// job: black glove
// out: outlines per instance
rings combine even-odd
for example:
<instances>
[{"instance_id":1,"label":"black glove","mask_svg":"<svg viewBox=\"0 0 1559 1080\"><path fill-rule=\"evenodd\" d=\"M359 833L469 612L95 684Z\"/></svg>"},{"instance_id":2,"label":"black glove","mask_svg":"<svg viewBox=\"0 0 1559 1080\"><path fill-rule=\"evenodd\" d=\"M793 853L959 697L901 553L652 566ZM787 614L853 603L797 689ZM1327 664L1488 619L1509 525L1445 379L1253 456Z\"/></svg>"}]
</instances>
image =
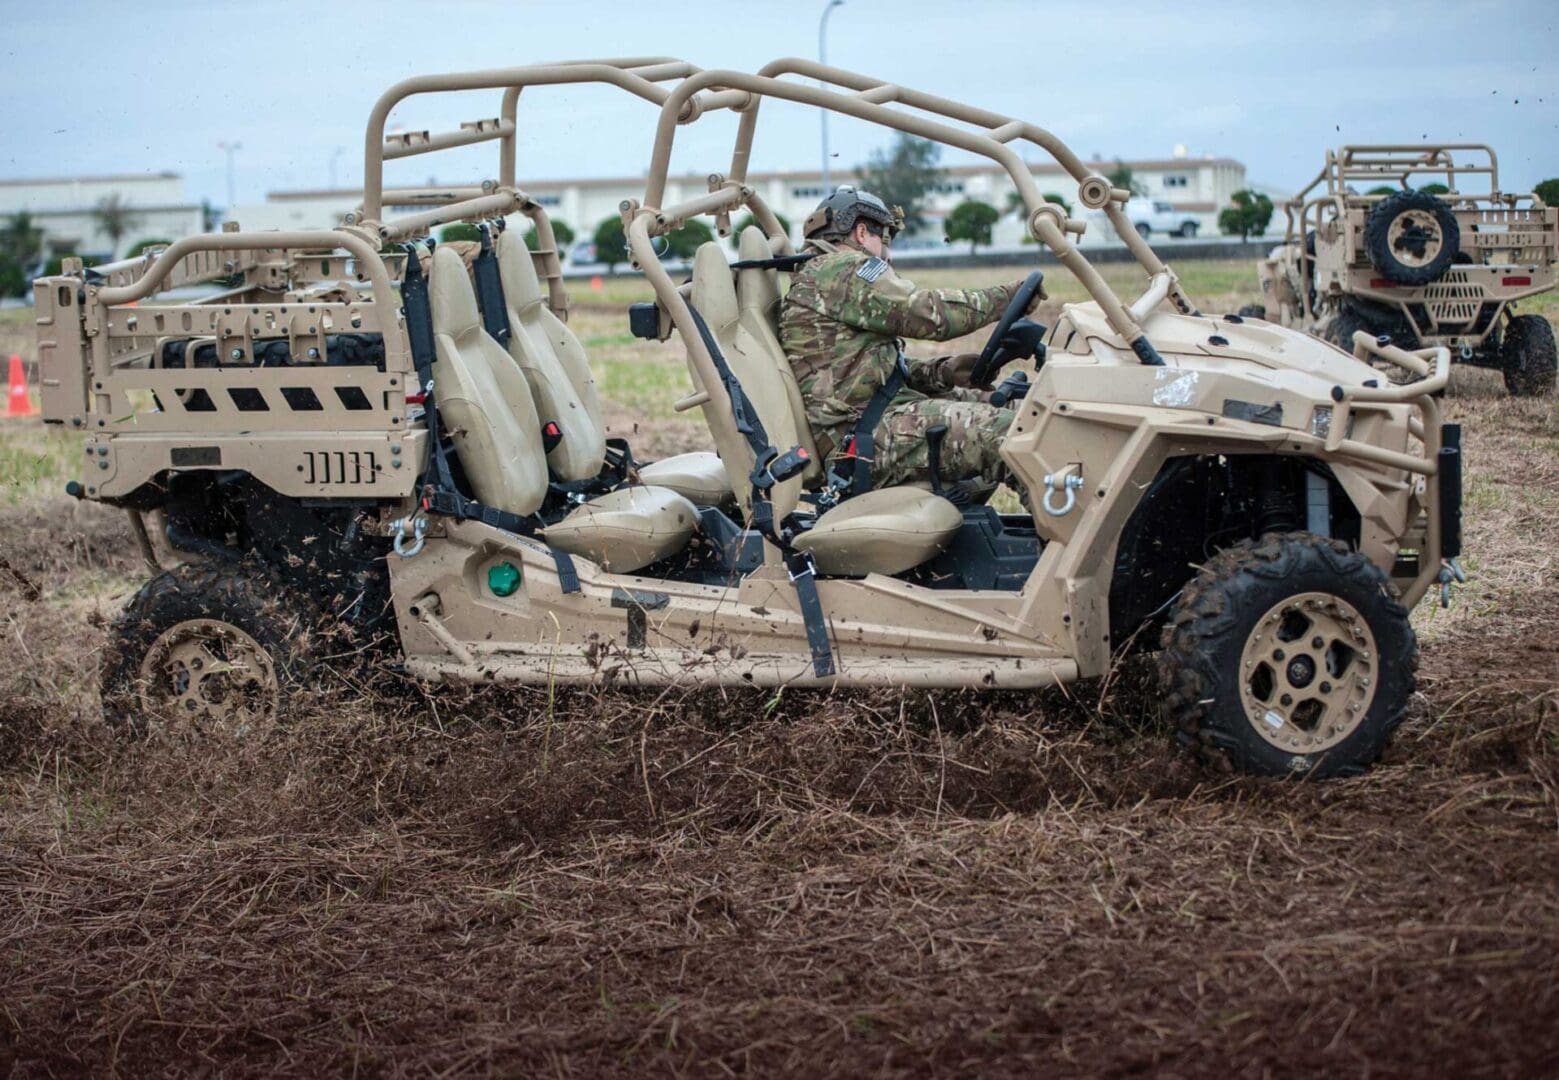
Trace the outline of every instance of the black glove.
<instances>
[{"instance_id":1,"label":"black glove","mask_svg":"<svg viewBox=\"0 0 1559 1080\"><path fill-rule=\"evenodd\" d=\"M999 408L1021 400L1026 397L1031 385L1025 373L1020 370L1006 377L989 396L989 403Z\"/></svg>"}]
</instances>

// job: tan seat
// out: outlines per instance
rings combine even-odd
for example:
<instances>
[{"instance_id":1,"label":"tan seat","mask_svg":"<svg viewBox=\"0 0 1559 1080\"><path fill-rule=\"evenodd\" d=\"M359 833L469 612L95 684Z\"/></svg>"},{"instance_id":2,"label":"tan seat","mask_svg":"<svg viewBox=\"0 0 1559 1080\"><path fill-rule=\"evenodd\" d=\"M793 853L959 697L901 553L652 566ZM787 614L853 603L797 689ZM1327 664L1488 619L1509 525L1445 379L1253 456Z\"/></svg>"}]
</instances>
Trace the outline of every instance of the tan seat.
<instances>
[{"instance_id":1,"label":"tan seat","mask_svg":"<svg viewBox=\"0 0 1559 1080\"><path fill-rule=\"evenodd\" d=\"M584 395L596 395L595 385L576 339L547 306L532 259L522 237L506 231L494 240L510 330L508 352L524 373L529 384L540 422L556 424L561 437L546 459L560 480L573 481L591 479L600 472L605 453L605 435L601 424L598 400L594 412L584 403Z\"/></svg>"},{"instance_id":2,"label":"tan seat","mask_svg":"<svg viewBox=\"0 0 1559 1080\"><path fill-rule=\"evenodd\" d=\"M746 268L738 271L736 285L742 326L753 339L760 342L778 372L793 415L800 418L805 416L804 402L796 378L779 342L778 327L780 296L777 269ZM739 257L741 261L767 260L773 256L767 237L757 225L751 225L743 230L739 239ZM823 462L819 456L808 424L801 422L796 425L799 444L808 452L812 462L802 474L804 486L813 487L823 480Z\"/></svg>"},{"instance_id":3,"label":"tan seat","mask_svg":"<svg viewBox=\"0 0 1559 1080\"><path fill-rule=\"evenodd\" d=\"M463 470L479 502L521 516L540 509L548 489L548 469L531 384L517 363L485 332L471 281L459 254L440 246L432 257L429 288L436 352L433 374L435 400L445 428L451 432ZM675 553L687 543L697 526L697 512L691 503L666 488L641 486L614 491L584 504L541 533L549 545L594 560L610 571L626 573Z\"/></svg>"},{"instance_id":4,"label":"tan seat","mask_svg":"<svg viewBox=\"0 0 1559 1080\"><path fill-rule=\"evenodd\" d=\"M723 251L713 242L701 246L695 255L691 301L707 323L733 373L752 402L773 445L783 452L798 444L811 451L814 445L791 369L774 333L770 313L777 302L777 283L763 270L741 270L741 297ZM801 534L793 546L812 553L821 573L858 576L870 573L898 574L944 551L962 525L962 514L950 501L917 487L898 486L878 489L850 499L821 515L811 529ZM735 434L730 439L717 438L717 449L732 481L740 484L750 472L755 458L746 440ZM791 513L798 505L803 476L773 487L771 497L776 521ZM755 227L743 232L741 253L745 260L770 257L767 242ZM748 491L737 488L743 510L749 509Z\"/></svg>"},{"instance_id":5,"label":"tan seat","mask_svg":"<svg viewBox=\"0 0 1559 1080\"><path fill-rule=\"evenodd\" d=\"M605 427L598 389L581 342L548 306L534 263L520 235L511 229L495 239L502 285L511 328L509 350L530 381L540 421L557 421L563 438L547 459L562 480L586 480L600 473L605 453ZM717 506L729 504L734 498L717 455L703 452L679 455L640 468L643 482L672 489L698 505Z\"/></svg>"},{"instance_id":6,"label":"tan seat","mask_svg":"<svg viewBox=\"0 0 1559 1080\"><path fill-rule=\"evenodd\" d=\"M637 486L621 488L591 500L542 532L546 541L554 547L598 562L603 568L615 573L628 573L675 554L686 545L699 524L695 505L673 491L660 487Z\"/></svg>"},{"instance_id":7,"label":"tan seat","mask_svg":"<svg viewBox=\"0 0 1559 1080\"><path fill-rule=\"evenodd\" d=\"M540 508L548 489L548 472L530 386L518 367L484 329L469 275L458 253L441 246L433 253L429 278L430 308L435 335L434 392L443 428L452 433L455 448L476 497L482 504L522 516Z\"/></svg>"},{"instance_id":8,"label":"tan seat","mask_svg":"<svg viewBox=\"0 0 1559 1080\"><path fill-rule=\"evenodd\" d=\"M873 490L849 499L821 516L815 526L794 539L793 547L812 553L820 574L862 577L868 573L897 574L923 563L943 551L962 524L962 514L951 502L930 492L914 487L892 487Z\"/></svg>"},{"instance_id":9,"label":"tan seat","mask_svg":"<svg viewBox=\"0 0 1559 1080\"><path fill-rule=\"evenodd\" d=\"M681 454L639 468L639 476L644 483L667 488L680 494L698 506L723 507L735 502L735 498L718 454L706 451Z\"/></svg>"}]
</instances>

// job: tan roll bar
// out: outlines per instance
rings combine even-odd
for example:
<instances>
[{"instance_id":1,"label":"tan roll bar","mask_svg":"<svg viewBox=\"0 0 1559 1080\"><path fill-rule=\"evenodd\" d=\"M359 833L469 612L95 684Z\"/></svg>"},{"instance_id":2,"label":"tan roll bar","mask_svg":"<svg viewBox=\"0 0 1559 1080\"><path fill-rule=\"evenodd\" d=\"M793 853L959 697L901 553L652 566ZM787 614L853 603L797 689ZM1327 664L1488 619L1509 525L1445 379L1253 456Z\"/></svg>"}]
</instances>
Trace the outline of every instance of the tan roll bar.
<instances>
[{"instance_id":1,"label":"tan roll bar","mask_svg":"<svg viewBox=\"0 0 1559 1080\"><path fill-rule=\"evenodd\" d=\"M694 76L701 70L690 63L666 57L636 57L558 63L420 76L404 80L387 89L374 104L365 132L364 189L361 223L379 227L386 204L383 173L384 161L488 141L500 141L497 188L512 188L516 182L517 107L521 91L528 86L598 83L613 85L657 105L663 104L672 91L659 83ZM462 123L458 131L441 133L415 132L385 137L388 114L401 102L413 95L479 89L503 89L499 117ZM680 122L689 122L708 109L741 107L749 103L748 96L711 94L696 100L685 99ZM484 211L467 212L468 197L447 206L459 218Z\"/></svg>"},{"instance_id":2,"label":"tan roll bar","mask_svg":"<svg viewBox=\"0 0 1559 1080\"><path fill-rule=\"evenodd\" d=\"M1052 133L1029 123L811 61L791 58L774 61L755 76L732 71L707 71L688 77L669 94L662 108L642 211L629 206L624 216L641 211L654 219L649 234L659 234L696 213L724 213L753 201L745 182L761 99L771 97L826 109L977 153L1005 168L1028 208L1030 234L1049 247L1100 305L1113 328L1133 347L1145 338L1138 320L1067 237L1083 227L1044 200L1023 159L1007 144L1022 139L1048 152L1079 184L1079 200L1102 210L1149 276L1148 292L1160 291L1184 313L1196 312L1174 275L1130 225L1122 207L1130 192L1112 188L1105 178L1093 172ZM736 107L742 113L729 177L718 190L673 207L662 207L676 129L698 93L718 88L719 93L746 92L752 100ZM780 74L794 74L844 87L850 94L775 77ZM956 127L901 109L888 108L889 102L976 127L980 130ZM647 249L635 257L644 269L654 254Z\"/></svg>"}]
</instances>

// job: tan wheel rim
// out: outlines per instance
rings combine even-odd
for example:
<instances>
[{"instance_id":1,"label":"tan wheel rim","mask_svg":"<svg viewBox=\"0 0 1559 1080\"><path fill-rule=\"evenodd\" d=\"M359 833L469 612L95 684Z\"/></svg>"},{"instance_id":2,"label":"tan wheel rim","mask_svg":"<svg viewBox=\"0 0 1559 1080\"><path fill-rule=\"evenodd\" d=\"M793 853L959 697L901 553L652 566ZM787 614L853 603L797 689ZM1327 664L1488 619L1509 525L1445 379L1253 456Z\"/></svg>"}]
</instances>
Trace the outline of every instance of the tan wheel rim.
<instances>
[{"instance_id":1,"label":"tan wheel rim","mask_svg":"<svg viewBox=\"0 0 1559 1080\"><path fill-rule=\"evenodd\" d=\"M1388 246L1393 255L1405 266L1417 269L1429 265L1440 255L1445 243L1444 235L1439 222L1434 214L1418 210L1407 210L1394 217L1388 228Z\"/></svg>"},{"instance_id":2,"label":"tan wheel rim","mask_svg":"<svg viewBox=\"0 0 1559 1080\"><path fill-rule=\"evenodd\" d=\"M1351 604L1330 594L1315 592L1292 596L1273 606L1257 623L1249 635L1241 660L1241 697L1246 716L1263 739L1285 751L1309 755L1335 746L1354 732L1367 714L1376 690L1377 647L1368 623Z\"/></svg>"},{"instance_id":3,"label":"tan wheel rim","mask_svg":"<svg viewBox=\"0 0 1559 1080\"><path fill-rule=\"evenodd\" d=\"M140 667L140 701L143 711L172 731L194 734L218 733L241 738L262 735L275 722L280 698L279 684L270 655L251 635L227 622L199 619L180 622L162 633L150 646Z\"/></svg>"}]
</instances>

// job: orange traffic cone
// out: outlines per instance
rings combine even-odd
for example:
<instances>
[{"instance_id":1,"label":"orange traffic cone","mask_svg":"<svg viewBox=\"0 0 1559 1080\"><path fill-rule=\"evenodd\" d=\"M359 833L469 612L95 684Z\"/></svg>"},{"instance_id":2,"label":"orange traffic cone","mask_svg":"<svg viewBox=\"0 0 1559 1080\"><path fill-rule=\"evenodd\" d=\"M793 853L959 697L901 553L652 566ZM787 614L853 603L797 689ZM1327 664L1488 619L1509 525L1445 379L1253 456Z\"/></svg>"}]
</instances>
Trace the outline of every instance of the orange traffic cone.
<instances>
[{"instance_id":1,"label":"orange traffic cone","mask_svg":"<svg viewBox=\"0 0 1559 1080\"><path fill-rule=\"evenodd\" d=\"M24 417L37 415L38 409L32 404L20 355L14 353L10 356L9 369L9 390L7 404L7 417Z\"/></svg>"},{"instance_id":2,"label":"orange traffic cone","mask_svg":"<svg viewBox=\"0 0 1559 1080\"><path fill-rule=\"evenodd\" d=\"M603 281L601 276L598 275L591 278L590 286L592 290L600 291L603 286Z\"/></svg>"}]
</instances>

